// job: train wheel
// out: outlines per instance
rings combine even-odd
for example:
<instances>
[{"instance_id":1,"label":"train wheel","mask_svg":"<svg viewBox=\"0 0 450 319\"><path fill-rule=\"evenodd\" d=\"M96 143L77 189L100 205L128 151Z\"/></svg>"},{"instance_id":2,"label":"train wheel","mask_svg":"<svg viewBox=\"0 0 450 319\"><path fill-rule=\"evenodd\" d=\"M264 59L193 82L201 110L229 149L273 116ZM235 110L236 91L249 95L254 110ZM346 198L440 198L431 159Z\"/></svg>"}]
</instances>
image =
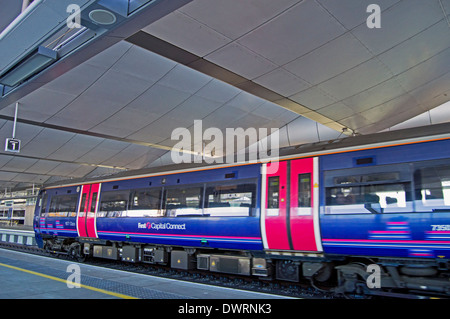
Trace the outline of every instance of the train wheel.
<instances>
[{"instance_id":1,"label":"train wheel","mask_svg":"<svg viewBox=\"0 0 450 319\"><path fill-rule=\"evenodd\" d=\"M68 256L72 259L77 261L78 262L83 262L87 259L86 258L82 253L81 247L80 243L76 243L78 242L71 244L68 250Z\"/></svg>"}]
</instances>

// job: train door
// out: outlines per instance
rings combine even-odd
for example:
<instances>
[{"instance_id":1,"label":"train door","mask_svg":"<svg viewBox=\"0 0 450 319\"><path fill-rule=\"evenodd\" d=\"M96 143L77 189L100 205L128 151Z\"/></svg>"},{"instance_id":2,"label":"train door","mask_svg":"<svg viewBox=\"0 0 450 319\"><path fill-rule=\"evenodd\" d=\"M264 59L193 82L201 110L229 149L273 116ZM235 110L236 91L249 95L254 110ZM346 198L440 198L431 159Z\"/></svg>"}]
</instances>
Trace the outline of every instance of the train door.
<instances>
[{"instance_id":1,"label":"train door","mask_svg":"<svg viewBox=\"0 0 450 319\"><path fill-rule=\"evenodd\" d=\"M290 205L289 223L292 247L294 250L305 251L322 251L319 227L318 194L318 158L306 158L290 161L290 181L289 185L290 199Z\"/></svg>"},{"instance_id":2,"label":"train door","mask_svg":"<svg viewBox=\"0 0 450 319\"><path fill-rule=\"evenodd\" d=\"M265 248L271 250L289 250L317 252L322 250L319 231L318 196L318 158L307 158L289 161L270 163L263 167L264 189L263 205L262 228Z\"/></svg>"},{"instance_id":3,"label":"train door","mask_svg":"<svg viewBox=\"0 0 450 319\"><path fill-rule=\"evenodd\" d=\"M98 238L96 227L96 213L98 205L98 201L100 189L100 184L93 184L89 185L83 185L81 191L80 206L79 204L77 215L77 229L79 237L85 237Z\"/></svg>"},{"instance_id":4,"label":"train door","mask_svg":"<svg viewBox=\"0 0 450 319\"><path fill-rule=\"evenodd\" d=\"M264 223L262 228L266 230L265 233L266 245L268 249L281 250L290 250L290 243L287 224L288 220L287 211L287 161L280 162L270 163L263 167L267 169L265 176L266 181L265 202Z\"/></svg>"}]
</instances>

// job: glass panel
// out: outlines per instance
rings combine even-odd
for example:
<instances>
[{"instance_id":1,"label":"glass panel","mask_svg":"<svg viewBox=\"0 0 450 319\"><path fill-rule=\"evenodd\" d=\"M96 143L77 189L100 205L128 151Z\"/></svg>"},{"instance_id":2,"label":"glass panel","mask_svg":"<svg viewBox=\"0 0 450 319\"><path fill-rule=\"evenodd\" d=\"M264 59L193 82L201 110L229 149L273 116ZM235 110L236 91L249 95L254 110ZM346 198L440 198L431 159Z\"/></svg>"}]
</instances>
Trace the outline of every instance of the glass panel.
<instances>
[{"instance_id":1,"label":"glass panel","mask_svg":"<svg viewBox=\"0 0 450 319\"><path fill-rule=\"evenodd\" d=\"M109 192L102 192L100 207L99 206L97 217L122 217L126 216L126 213L129 196L129 191L111 191Z\"/></svg>"},{"instance_id":2,"label":"glass panel","mask_svg":"<svg viewBox=\"0 0 450 319\"><path fill-rule=\"evenodd\" d=\"M91 204L90 211L91 212L95 212L96 205L98 193L96 192L92 194Z\"/></svg>"},{"instance_id":3,"label":"glass panel","mask_svg":"<svg viewBox=\"0 0 450 319\"><path fill-rule=\"evenodd\" d=\"M251 210L254 206L256 195L256 184L251 184L248 183L244 184L219 185L212 187L208 187L206 191L206 195L205 214L212 216L250 216L252 211Z\"/></svg>"},{"instance_id":4,"label":"glass panel","mask_svg":"<svg viewBox=\"0 0 450 319\"><path fill-rule=\"evenodd\" d=\"M366 185L347 187L337 187L327 188L326 193L326 213L330 214L355 213L378 213L401 212L412 212L412 206L411 198L409 190L411 183L398 183L396 184L382 184Z\"/></svg>"},{"instance_id":5,"label":"glass panel","mask_svg":"<svg viewBox=\"0 0 450 319\"><path fill-rule=\"evenodd\" d=\"M50 206L48 217L66 217L68 216L70 217L76 215L76 207L78 199L78 195L76 193L71 195L56 195L52 196Z\"/></svg>"},{"instance_id":6,"label":"glass panel","mask_svg":"<svg viewBox=\"0 0 450 319\"><path fill-rule=\"evenodd\" d=\"M163 216L163 212L160 208L161 200L161 196L162 190L159 188L154 188L150 189L136 190L133 196L130 209L127 214L128 217L156 217Z\"/></svg>"},{"instance_id":7,"label":"glass panel","mask_svg":"<svg viewBox=\"0 0 450 319\"><path fill-rule=\"evenodd\" d=\"M48 195L46 193L43 197L41 206L41 210L40 214L42 218L43 217L46 216L46 212L47 204Z\"/></svg>"},{"instance_id":8,"label":"glass panel","mask_svg":"<svg viewBox=\"0 0 450 319\"><path fill-rule=\"evenodd\" d=\"M416 170L414 174L416 202L417 209L421 211L429 211L450 210L450 165L442 165L440 166L429 167Z\"/></svg>"},{"instance_id":9,"label":"glass panel","mask_svg":"<svg viewBox=\"0 0 450 319\"><path fill-rule=\"evenodd\" d=\"M166 196L165 204L166 216L173 216L171 217L186 215L202 215L201 202L201 198L203 191L203 187L193 187L189 188L174 188L165 190Z\"/></svg>"},{"instance_id":10,"label":"glass panel","mask_svg":"<svg viewBox=\"0 0 450 319\"><path fill-rule=\"evenodd\" d=\"M310 173L306 173L304 174L299 174L298 177L298 207L311 207L311 175Z\"/></svg>"},{"instance_id":11,"label":"glass panel","mask_svg":"<svg viewBox=\"0 0 450 319\"><path fill-rule=\"evenodd\" d=\"M279 176L273 176L268 178L268 183L267 208L266 212L267 216L278 216L279 214L279 207L280 193Z\"/></svg>"},{"instance_id":12,"label":"glass panel","mask_svg":"<svg viewBox=\"0 0 450 319\"><path fill-rule=\"evenodd\" d=\"M83 217L85 214L87 195L87 193L83 193L82 195L79 211L79 217Z\"/></svg>"},{"instance_id":13,"label":"glass panel","mask_svg":"<svg viewBox=\"0 0 450 319\"><path fill-rule=\"evenodd\" d=\"M366 183L393 181L399 180L400 176L399 172L379 172L381 173L376 173L360 175L355 175L343 176L334 178L334 184L337 185L355 184Z\"/></svg>"},{"instance_id":14,"label":"glass panel","mask_svg":"<svg viewBox=\"0 0 450 319\"><path fill-rule=\"evenodd\" d=\"M84 211L85 209L86 200L87 196L87 193L83 193L80 206L80 211Z\"/></svg>"},{"instance_id":15,"label":"glass panel","mask_svg":"<svg viewBox=\"0 0 450 319\"><path fill-rule=\"evenodd\" d=\"M279 208L279 178L278 176L268 177L268 193L267 204L267 208L271 209L272 208Z\"/></svg>"}]
</instances>

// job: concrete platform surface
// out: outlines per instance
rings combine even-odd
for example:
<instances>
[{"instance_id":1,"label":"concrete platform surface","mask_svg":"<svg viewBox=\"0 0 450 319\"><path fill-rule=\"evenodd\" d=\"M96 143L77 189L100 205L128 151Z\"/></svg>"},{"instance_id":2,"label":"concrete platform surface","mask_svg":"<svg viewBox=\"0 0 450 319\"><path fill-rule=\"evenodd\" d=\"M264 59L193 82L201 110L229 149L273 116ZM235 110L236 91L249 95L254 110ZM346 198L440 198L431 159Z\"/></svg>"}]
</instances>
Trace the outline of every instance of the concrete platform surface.
<instances>
[{"instance_id":1,"label":"concrete platform surface","mask_svg":"<svg viewBox=\"0 0 450 319\"><path fill-rule=\"evenodd\" d=\"M286 299L286 297L193 283L141 274L104 268L65 260L34 255L2 249L0 249L0 299L103 299L107 298L132 299L262 299Z\"/></svg>"}]
</instances>

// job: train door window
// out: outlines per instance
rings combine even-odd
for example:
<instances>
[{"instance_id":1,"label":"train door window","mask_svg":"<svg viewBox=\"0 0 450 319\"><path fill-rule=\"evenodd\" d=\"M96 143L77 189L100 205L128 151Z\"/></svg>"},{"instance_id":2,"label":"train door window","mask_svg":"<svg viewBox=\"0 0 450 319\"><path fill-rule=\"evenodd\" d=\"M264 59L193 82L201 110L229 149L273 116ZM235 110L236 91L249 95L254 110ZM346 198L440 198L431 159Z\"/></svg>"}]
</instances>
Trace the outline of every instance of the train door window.
<instances>
[{"instance_id":1,"label":"train door window","mask_svg":"<svg viewBox=\"0 0 450 319\"><path fill-rule=\"evenodd\" d=\"M296 207L294 202L291 208L291 213L297 215L310 215L312 211L311 200L311 173L304 173L298 174L297 183L297 203Z\"/></svg>"},{"instance_id":2,"label":"train door window","mask_svg":"<svg viewBox=\"0 0 450 319\"><path fill-rule=\"evenodd\" d=\"M416 209L419 211L437 212L442 211L450 211L450 165L437 165L418 169L414 173L416 204Z\"/></svg>"},{"instance_id":3,"label":"train door window","mask_svg":"<svg viewBox=\"0 0 450 319\"><path fill-rule=\"evenodd\" d=\"M85 206L86 205L87 193L83 193L82 196L79 210L80 212L80 217L84 216Z\"/></svg>"},{"instance_id":4,"label":"train door window","mask_svg":"<svg viewBox=\"0 0 450 319\"><path fill-rule=\"evenodd\" d=\"M132 196L132 200L130 204L130 209L127 214L128 217L158 217L163 215L163 211L160 209L162 188L150 188L148 189L144 189L136 190Z\"/></svg>"},{"instance_id":5,"label":"train door window","mask_svg":"<svg viewBox=\"0 0 450 319\"><path fill-rule=\"evenodd\" d=\"M97 200L98 193L96 192L95 191L92 195L90 210L90 212L95 212L95 211Z\"/></svg>"},{"instance_id":6,"label":"train door window","mask_svg":"<svg viewBox=\"0 0 450 319\"><path fill-rule=\"evenodd\" d=\"M268 183L267 204L267 215L270 216L278 216L279 212L280 188L279 190L280 184L280 180L279 176L273 176L268 178Z\"/></svg>"},{"instance_id":7,"label":"train door window","mask_svg":"<svg viewBox=\"0 0 450 319\"><path fill-rule=\"evenodd\" d=\"M298 207L311 207L311 175L310 173L306 173L304 174L299 174L298 177Z\"/></svg>"},{"instance_id":8,"label":"train door window","mask_svg":"<svg viewBox=\"0 0 450 319\"><path fill-rule=\"evenodd\" d=\"M195 187L183 186L185 187L169 188L165 189L165 197L164 208L167 216L173 217L182 216L197 216L202 215L202 209L201 205L202 203L203 187Z\"/></svg>"},{"instance_id":9,"label":"train door window","mask_svg":"<svg viewBox=\"0 0 450 319\"><path fill-rule=\"evenodd\" d=\"M205 215L212 216L223 216L236 217L251 216L256 202L256 184L245 182L241 184L232 183L234 184L228 184L209 186L206 188L205 199Z\"/></svg>"}]
</instances>

